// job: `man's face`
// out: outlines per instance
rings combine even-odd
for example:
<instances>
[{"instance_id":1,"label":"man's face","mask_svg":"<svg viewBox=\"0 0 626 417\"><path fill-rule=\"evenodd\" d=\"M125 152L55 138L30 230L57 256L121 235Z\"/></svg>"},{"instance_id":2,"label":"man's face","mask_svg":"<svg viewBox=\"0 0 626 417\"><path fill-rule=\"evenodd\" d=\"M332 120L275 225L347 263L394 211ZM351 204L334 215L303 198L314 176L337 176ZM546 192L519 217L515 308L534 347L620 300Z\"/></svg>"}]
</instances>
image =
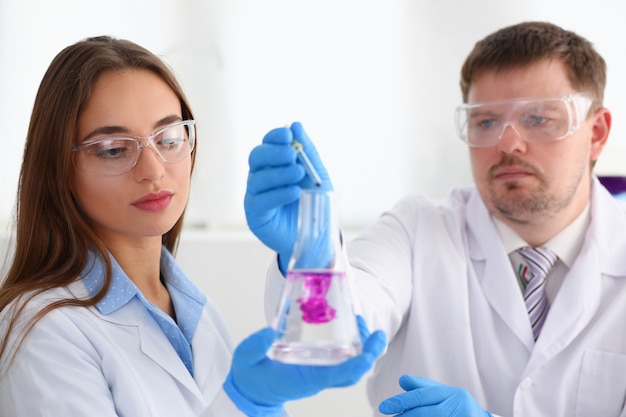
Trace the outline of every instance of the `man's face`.
<instances>
[{"instance_id":1,"label":"man's face","mask_svg":"<svg viewBox=\"0 0 626 417\"><path fill-rule=\"evenodd\" d=\"M584 120L579 130L563 139L539 143L527 143L512 126L505 127L499 142L493 146L481 148L471 147L470 154L473 174L479 193L492 214L508 224L539 224L559 216L565 216L573 220L587 204L590 192L590 164L600 153L604 143L598 144L594 139L595 115ZM557 60L545 60L528 66L498 71L494 70L482 73L472 83L468 98L469 104L524 98L554 98L577 92L569 82L565 66Z\"/></svg>"}]
</instances>

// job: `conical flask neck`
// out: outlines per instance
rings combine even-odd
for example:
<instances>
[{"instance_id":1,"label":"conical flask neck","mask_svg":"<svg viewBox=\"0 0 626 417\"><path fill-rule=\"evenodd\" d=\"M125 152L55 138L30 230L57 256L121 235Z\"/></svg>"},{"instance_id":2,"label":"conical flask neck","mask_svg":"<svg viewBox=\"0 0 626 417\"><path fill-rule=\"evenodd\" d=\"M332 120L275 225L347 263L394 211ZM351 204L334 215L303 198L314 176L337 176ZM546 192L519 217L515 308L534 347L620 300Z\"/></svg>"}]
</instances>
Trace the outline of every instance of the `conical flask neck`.
<instances>
[{"instance_id":1,"label":"conical flask neck","mask_svg":"<svg viewBox=\"0 0 626 417\"><path fill-rule=\"evenodd\" d=\"M328 269L333 267L335 255L340 248L339 239L339 229L337 225L332 193L327 191L303 191L299 203L298 226L298 236L294 250L290 268L305 269Z\"/></svg>"}]
</instances>

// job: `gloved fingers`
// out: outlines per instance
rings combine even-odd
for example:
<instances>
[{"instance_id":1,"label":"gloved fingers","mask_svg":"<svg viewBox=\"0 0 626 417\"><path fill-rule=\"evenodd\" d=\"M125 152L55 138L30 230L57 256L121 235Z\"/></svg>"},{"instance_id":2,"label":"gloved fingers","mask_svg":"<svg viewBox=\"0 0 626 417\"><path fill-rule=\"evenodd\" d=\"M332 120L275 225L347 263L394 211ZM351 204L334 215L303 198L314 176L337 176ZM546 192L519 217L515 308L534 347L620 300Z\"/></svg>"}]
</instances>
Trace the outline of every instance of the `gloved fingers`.
<instances>
[{"instance_id":1,"label":"gloved fingers","mask_svg":"<svg viewBox=\"0 0 626 417\"><path fill-rule=\"evenodd\" d=\"M430 404L424 403L420 390L414 390L402 393L389 398L381 402L379 406L379 411L384 414L396 414L401 413Z\"/></svg>"},{"instance_id":2,"label":"gloved fingers","mask_svg":"<svg viewBox=\"0 0 626 417\"><path fill-rule=\"evenodd\" d=\"M404 375L399 378L399 385L407 391L419 389L430 404L437 404L452 396L461 394L470 396L466 391L457 387L450 386L431 379L417 376Z\"/></svg>"},{"instance_id":3,"label":"gloved fingers","mask_svg":"<svg viewBox=\"0 0 626 417\"><path fill-rule=\"evenodd\" d=\"M382 331L376 331L373 335L370 331L364 318L360 315L356 315L357 324L359 329L360 336L363 346L363 353L375 355L375 360L384 352L387 342L386 334Z\"/></svg>"},{"instance_id":4,"label":"gloved fingers","mask_svg":"<svg viewBox=\"0 0 626 417\"><path fill-rule=\"evenodd\" d=\"M319 158L319 156L315 147L311 140L305 131L301 123L296 121L291 124L291 131L293 135L293 139L301 143L304 149L307 154L315 154L315 156Z\"/></svg>"},{"instance_id":5,"label":"gloved fingers","mask_svg":"<svg viewBox=\"0 0 626 417\"><path fill-rule=\"evenodd\" d=\"M386 343L386 338L382 332L375 332L368 338L362 354L340 364L331 366L310 366L285 364L268 359L265 354L271 345L274 333L270 327L248 337L236 348L233 358L231 372L233 384L242 395L255 403L265 405L274 405L281 404L287 401L308 397L328 388L352 385L358 381L371 367L376 358L380 355Z\"/></svg>"},{"instance_id":6,"label":"gloved fingers","mask_svg":"<svg viewBox=\"0 0 626 417\"><path fill-rule=\"evenodd\" d=\"M289 145L293 142L294 138L292 131L289 127L281 127L270 130L263 138L262 143L266 144L283 145Z\"/></svg>"},{"instance_id":7,"label":"gloved fingers","mask_svg":"<svg viewBox=\"0 0 626 417\"><path fill-rule=\"evenodd\" d=\"M323 223L329 221L329 217L321 216L315 220L319 223L321 231L317 234L315 239L300 241L298 248L298 253L295 258L295 262L293 266L296 269L330 269L334 263L337 255L332 234L333 232L332 228L322 226Z\"/></svg>"},{"instance_id":8,"label":"gloved fingers","mask_svg":"<svg viewBox=\"0 0 626 417\"><path fill-rule=\"evenodd\" d=\"M254 212L258 217L258 213L262 213L281 208L281 207L295 202L299 199L300 189L296 186L288 186L286 187L278 188L258 194L247 193L244 198L244 206L247 212Z\"/></svg>"},{"instance_id":9,"label":"gloved fingers","mask_svg":"<svg viewBox=\"0 0 626 417\"><path fill-rule=\"evenodd\" d=\"M398 410L390 408L386 410L379 406L379 412L383 414L390 415L394 415L398 417L452 417L449 413L445 412L445 414L435 406L428 406L424 407L415 408L407 409L398 409Z\"/></svg>"},{"instance_id":10,"label":"gloved fingers","mask_svg":"<svg viewBox=\"0 0 626 417\"><path fill-rule=\"evenodd\" d=\"M288 165L295 164L297 156L297 152L292 146L286 145L266 144L264 143L253 148L248 158L248 164L251 171L253 172L270 167L284 166Z\"/></svg>"},{"instance_id":11,"label":"gloved fingers","mask_svg":"<svg viewBox=\"0 0 626 417\"><path fill-rule=\"evenodd\" d=\"M453 397L461 398L464 401L471 398L467 392L458 388L449 386L427 378L404 375L399 378L400 386L408 392L399 394L384 401L380 404L379 408L380 412L389 414L398 413L415 408L419 408L438 405L443 403Z\"/></svg>"},{"instance_id":12,"label":"gloved fingers","mask_svg":"<svg viewBox=\"0 0 626 417\"><path fill-rule=\"evenodd\" d=\"M365 344L365 342L369 337L371 333L366 323L364 318L360 315L356 315L356 318L361 340L362 343Z\"/></svg>"},{"instance_id":13,"label":"gloved fingers","mask_svg":"<svg viewBox=\"0 0 626 417\"><path fill-rule=\"evenodd\" d=\"M428 387L438 387L440 384L428 379L424 378L407 375L402 375L399 380L399 385L407 392L396 395L385 400L379 405L379 412L386 414L391 414L400 413L414 408L432 404L428 391Z\"/></svg>"},{"instance_id":14,"label":"gloved fingers","mask_svg":"<svg viewBox=\"0 0 626 417\"><path fill-rule=\"evenodd\" d=\"M363 350L361 355L364 359L369 365L370 368L377 359L381 356L385 349L387 345L387 340L386 333L381 330L377 330L368 337L363 345Z\"/></svg>"},{"instance_id":15,"label":"gloved fingers","mask_svg":"<svg viewBox=\"0 0 626 417\"><path fill-rule=\"evenodd\" d=\"M320 188L327 190L332 190L333 186L325 166L322 162L318 152L315 146L306 133L300 122L295 122L290 126L295 140L301 143L305 152L322 181Z\"/></svg>"},{"instance_id":16,"label":"gloved fingers","mask_svg":"<svg viewBox=\"0 0 626 417\"><path fill-rule=\"evenodd\" d=\"M365 320L361 315L356 315L357 325L358 325L361 341L363 345L363 354L373 355L375 361L382 353L387 345L386 334L382 331L377 331L372 334L369 329Z\"/></svg>"},{"instance_id":17,"label":"gloved fingers","mask_svg":"<svg viewBox=\"0 0 626 417\"><path fill-rule=\"evenodd\" d=\"M236 348L233 354L233 363L238 363L247 366L252 366L266 359L266 353L271 346L274 340L274 331L271 327L267 327L256 332L244 339Z\"/></svg>"},{"instance_id":18,"label":"gloved fingers","mask_svg":"<svg viewBox=\"0 0 626 417\"><path fill-rule=\"evenodd\" d=\"M399 384L405 391L409 391L414 389L430 387L431 388L447 388L447 386L434 380L422 377L417 376L405 375L407 374L401 376L399 380Z\"/></svg>"},{"instance_id":19,"label":"gloved fingers","mask_svg":"<svg viewBox=\"0 0 626 417\"><path fill-rule=\"evenodd\" d=\"M249 173L247 181L247 188L246 192L249 194L259 194L274 189L298 184L305 177L305 171L301 166L293 164L288 166L272 168Z\"/></svg>"},{"instance_id":20,"label":"gloved fingers","mask_svg":"<svg viewBox=\"0 0 626 417\"><path fill-rule=\"evenodd\" d=\"M326 381L323 385L329 387L344 387L353 385L359 381L365 373L369 371L385 349L387 342L386 334L381 331L375 331L365 342L362 353L337 365L328 367L323 369L324 374L318 377Z\"/></svg>"}]
</instances>

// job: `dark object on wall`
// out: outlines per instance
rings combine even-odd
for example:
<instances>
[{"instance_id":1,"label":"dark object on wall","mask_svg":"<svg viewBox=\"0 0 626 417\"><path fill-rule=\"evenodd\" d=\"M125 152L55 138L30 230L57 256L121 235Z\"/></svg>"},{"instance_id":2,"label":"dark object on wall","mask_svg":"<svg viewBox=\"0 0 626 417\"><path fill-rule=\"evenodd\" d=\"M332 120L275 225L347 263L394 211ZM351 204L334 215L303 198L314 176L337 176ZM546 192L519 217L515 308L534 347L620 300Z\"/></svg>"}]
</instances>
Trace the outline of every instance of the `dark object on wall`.
<instances>
[{"instance_id":1,"label":"dark object on wall","mask_svg":"<svg viewBox=\"0 0 626 417\"><path fill-rule=\"evenodd\" d=\"M612 195L622 200L626 200L626 176L599 176L598 178L603 185L605 186Z\"/></svg>"}]
</instances>

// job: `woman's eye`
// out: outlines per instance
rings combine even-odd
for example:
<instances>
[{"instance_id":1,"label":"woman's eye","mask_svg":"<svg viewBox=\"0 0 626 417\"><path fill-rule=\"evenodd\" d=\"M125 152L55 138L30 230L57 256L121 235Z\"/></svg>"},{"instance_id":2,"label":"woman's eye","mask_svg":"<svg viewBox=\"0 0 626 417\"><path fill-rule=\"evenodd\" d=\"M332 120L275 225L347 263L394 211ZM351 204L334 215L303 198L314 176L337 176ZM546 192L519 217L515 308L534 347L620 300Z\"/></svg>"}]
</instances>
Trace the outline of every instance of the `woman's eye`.
<instances>
[{"instance_id":1,"label":"woman's eye","mask_svg":"<svg viewBox=\"0 0 626 417\"><path fill-rule=\"evenodd\" d=\"M94 143L92 152L96 157L104 159L117 159L125 157L130 153L130 148L127 143L125 143L122 141L103 141L105 142Z\"/></svg>"},{"instance_id":2,"label":"woman's eye","mask_svg":"<svg viewBox=\"0 0 626 417\"><path fill-rule=\"evenodd\" d=\"M159 147L166 149L169 149L176 148L181 145L184 141L186 139L177 137L173 137L171 138L162 138L158 143Z\"/></svg>"}]
</instances>

